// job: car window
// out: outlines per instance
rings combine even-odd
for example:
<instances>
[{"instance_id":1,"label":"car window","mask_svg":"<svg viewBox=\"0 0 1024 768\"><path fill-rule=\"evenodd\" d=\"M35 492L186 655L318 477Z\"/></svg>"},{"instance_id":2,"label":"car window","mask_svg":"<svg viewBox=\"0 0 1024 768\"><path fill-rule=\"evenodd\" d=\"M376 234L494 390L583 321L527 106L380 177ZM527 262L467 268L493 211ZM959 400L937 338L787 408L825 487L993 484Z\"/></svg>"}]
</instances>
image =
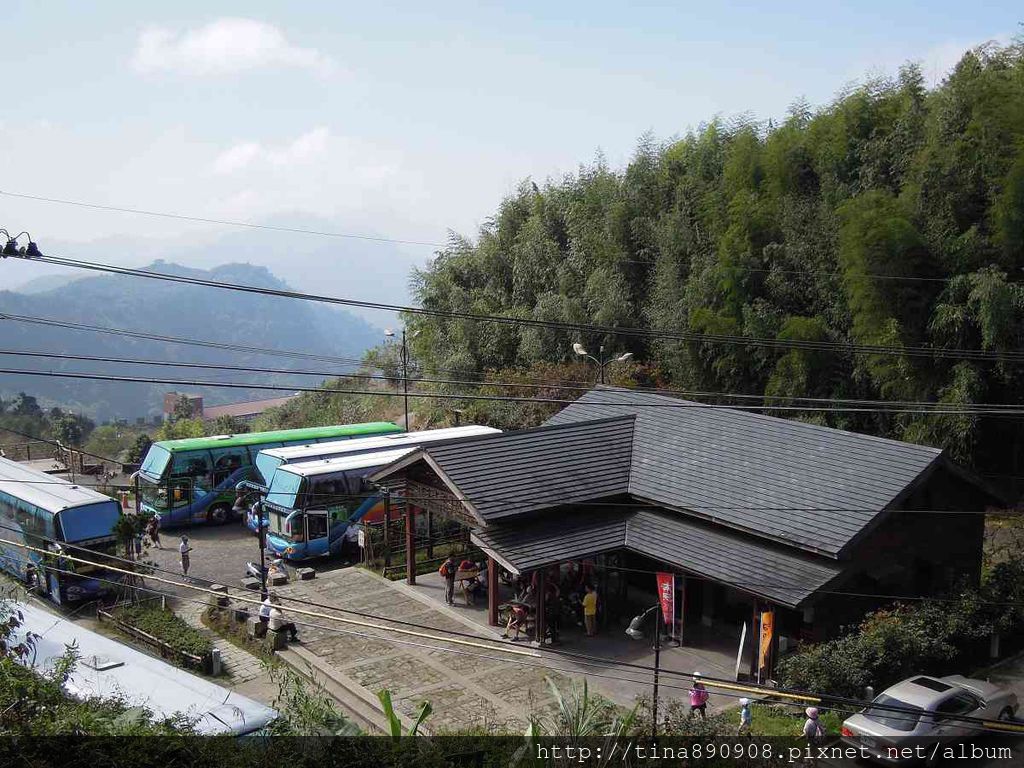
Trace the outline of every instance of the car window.
<instances>
[{"instance_id":1,"label":"car window","mask_svg":"<svg viewBox=\"0 0 1024 768\"><path fill-rule=\"evenodd\" d=\"M974 697L966 693L959 693L940 703L935 709L935 717L940 720L953 716L969 714L979 708L979 704Z\"/></svg>"},{"instance_id":2,"label":"car window","mask_svg":"<svg viewBox=\"0 0 1024 768\"><path fill-rule=\"evenodd\" d=\"M912 705L888 695L882 694L874 699L871 706L863 711L863 716L894 730L905 732L910 732L914 730L923 712L922 708Z\"/></svg>"}]
</instances>

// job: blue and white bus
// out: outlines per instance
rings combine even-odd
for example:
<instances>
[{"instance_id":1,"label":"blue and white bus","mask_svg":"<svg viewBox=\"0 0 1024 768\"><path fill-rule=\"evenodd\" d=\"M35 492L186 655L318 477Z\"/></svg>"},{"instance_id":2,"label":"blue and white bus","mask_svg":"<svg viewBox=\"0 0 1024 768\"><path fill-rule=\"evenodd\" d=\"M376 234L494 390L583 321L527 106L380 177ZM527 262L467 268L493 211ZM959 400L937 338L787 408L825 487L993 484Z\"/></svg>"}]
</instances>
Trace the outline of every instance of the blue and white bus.
<instances>
[{"instance_id":1,"label":"blue and white bus","mask_svg":"<svg viewBox=\"0 0 1024 768\"><path fill-rule=\"evenodd\" d=\"M17 462L0 457L0 539L23 544L46 550L46 554L7 543L0 543L0 567L58 604L96 599L112 591L121 577L116 573L65 559L64 554L102 561L104 554L115 556L117 543L114 528L120 516L119 502L92 489L77 485L27 467ZM88 548L91 552L85 553L64 544Z\"/></svg>"},{"instance_id":2,"label":"blue and white bus","mask_svg":"<svg viewBox=\"0 0 1024 768\"><path fill-rule=\"evenodd\" d=\"M414 451L415 447L404 448L281 466L275 473L263 504L268 518L267 547L275 556L294 561L340 553L347 528L363 521L377 521L384 513L384 499L365 479L368 475Z\"/></svg>"},{"instance_id":3,"label":"blue and white bus","mask_svg":"<svg viewBox=\"0 0 1024 768\"><path fill-rule=\"evenodd\" d=\"M413 448L423 445L500 432L497 428L474 425L359 438L341 441L322 442L317 444L297 445L261 450L254 461L258 477L239 484L239 491L254 491L264 497L278 468L287 465L361 455L373 452ZM250 504L246 518L247 526L255 533L259 529L259 518ZM269 521L265 513L263 524L268 527Z\"/></svg>"}]
</instances>

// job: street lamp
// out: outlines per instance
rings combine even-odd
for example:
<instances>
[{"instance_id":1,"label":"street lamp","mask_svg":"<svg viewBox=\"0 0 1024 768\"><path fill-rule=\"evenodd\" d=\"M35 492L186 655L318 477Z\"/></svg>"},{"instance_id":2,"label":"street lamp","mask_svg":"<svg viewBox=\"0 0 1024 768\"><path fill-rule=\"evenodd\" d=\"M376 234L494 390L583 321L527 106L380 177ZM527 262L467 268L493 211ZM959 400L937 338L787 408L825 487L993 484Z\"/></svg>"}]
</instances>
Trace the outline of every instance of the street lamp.
<instances>
[{"instance_id":1,"label":"street lamp","mask_svg":"<svg viewBox=\"0 0 1024 768\"><path fill-rule=\"evenodd\" d=\"M661 617L659 613L655 618L654 649L655 653L652 701L652 740L657 740L658 706L658 694L660 663L660 653ZM625 632L628 637L635 640L644 640L644 634L641 627L649 615L660 608L660 603L657 603L642 613L633 618Z\"/></svg>"},{"instance_id":2,"label":"street lamp","mask_svg":"<svg viewBox=\"0 0 1024 768\"><path fill-rule=\"evenodd\" d=\"M633 352L626 352L614 358L605 358L605 348L602 344L599 348L599 357L595 357L589 354L581 343L577 342L572 345L575 354L581 357L586 357L593 361L598 367L599 371L599 380L601 384L605 384L605 369L611 362L628 362L633 356Z\"/></svg>"},{"instance_id":3,"label":"street lamp","mask_svg":"<svg viewBox=\"0 0 1024 768\"><path fill-rule=\"evenodd\" d=\"M403 424L405 433L409 431L408 385L408 362L407 339L406 329L402 328L401 356L404 409L404 420ZM391 338L395 337L395 331L391 329L385 329L385 336Z\"/></svg>"}]
</instances>

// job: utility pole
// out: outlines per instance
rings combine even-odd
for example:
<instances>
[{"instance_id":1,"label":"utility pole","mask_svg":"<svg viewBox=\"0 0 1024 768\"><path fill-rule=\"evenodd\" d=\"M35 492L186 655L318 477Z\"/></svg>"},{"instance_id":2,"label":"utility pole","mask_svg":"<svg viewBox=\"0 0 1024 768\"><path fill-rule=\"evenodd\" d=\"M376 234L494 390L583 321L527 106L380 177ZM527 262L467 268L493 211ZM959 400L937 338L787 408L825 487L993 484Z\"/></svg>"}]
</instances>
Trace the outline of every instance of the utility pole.
<instances>
[{"instance_id":1,"label":"utility pole","mask_svg":"<svg viewBox=\"0 0 1024 768\"><path fill-rule=\"evenodd\" d=\"M268 599L269 595L267 587L267 569L265 560L266 540L266 530L262 500L255 503L258 520L258 539L260 551L261 598L265 601Z\"/></svg>"},{"instance_id":2,"label":"utility pole","mask_svg":"<svg viewBox=\"0 0 1024 768\"><path fill-rule=\"evenodd\" d=\"M402 352L403 382L404 418L404 428L405 432L409 432L409 413L408 390L408 361L407 338L407 331L403 326L402 335Z\"/></svg>"}]
</instances>

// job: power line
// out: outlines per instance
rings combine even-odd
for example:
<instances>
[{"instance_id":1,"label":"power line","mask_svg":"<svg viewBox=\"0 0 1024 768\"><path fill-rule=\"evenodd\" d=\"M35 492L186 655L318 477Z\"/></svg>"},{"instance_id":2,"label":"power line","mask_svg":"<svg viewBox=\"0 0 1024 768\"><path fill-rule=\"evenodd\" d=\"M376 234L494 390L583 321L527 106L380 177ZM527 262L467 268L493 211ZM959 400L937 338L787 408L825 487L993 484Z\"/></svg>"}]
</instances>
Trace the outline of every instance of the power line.
<instances>
[{"instance_id":1,"label":"power line","mask_svg":"<svg viewBox=\"0 0 1024 768\"><path fill-rule=\"evenodd\" d=\"M806 703L817 703L826 704L833 701L842 704L851 704L861 708L871 706L875 708L919 717L921 713L908 707L885 705L825 694L809 694L804 692L750 685L740 685L728 680L702 675L702 681L713 688L767 694L771 696L800 700ZM458 645L481 648L485 650L535 658L539 658L541 654L501 644L494 646L471 642L448 636L443 637L429 636L395 627L384 627L342 617L291 608L294 613L385 631ZM1012 731L1024 731L1024 725L958 715L951 718L1001 732ZM654 668L617 660L552 650L552 654L565 657L570 656L586 659L600 665L624 666L653 672ZM109 571L131 576L148 576L135 571L130 571L66 554L62 558ZM149 574L148 577L160 582L220 597L226 595L200 586L166 579ZM0 538L0 543L12 545L26 550L47 554L47 550L21 543ZM262 601L243 595L229 594L228 597L247 603L259 605ZM693 673L681 673L670 670L660 670L664 674L677 677L692 677ZM618 678L624 681L646 683L628 678ZM433 647L447 652L450 649ZM428 629L432 632L440 631L434 628ZM383 621L394 621L384 617ZM494 642L485 638L485 642ZM578 660L574 663L585 663Z\"/></svg>"},{"instance_id":2,"label":"power line","mask_svg":"<svg viewBox=\"0 0 1024 768\"><path fill-rule=\"evenodd\" d=\"M434 242L401 239L350 233L315 230L211 218L106 205L18 193L0 190L0 195L14 198L72 206L90 209L149 216L182 221L187 221L260 230L377 242L445 248L447 245Z\"/></svg>"},{"instance_id":3,"label":"power line","mask_svg":"<svg viewBox=\"0 0 1024 768\"><path fill-rule=\"evenodd\" d=\"M633 408L693 408L723 410L747 410L751 411L865 413L962 415L984 415L993 417L1010 418L1024 416L1024 405L1010 411L1004 406L989 409L983 408L944 407L936 408L883 408L759 405L755 406L714 404L693 402L663 403L629 403L621 401L609 400L604 402L592 400L590 404L616 405ZM49 371L0 368L0 374L35 376L46 378L63 378L183 386L337 394L366 395L378 397L403 397L402 393L382 390L358 390L339 388L179 379L100 374L80 372ZM564 398L429 392L409 392L410 397L439 400L460 400L502 402L526 402L570 405L578 401ZM608 390L609 395L617 390Z\"/></svg>"},{"instance_id":4,"label":"power line","mask_svg":"<svg viewBox=\"0 0 1024 768\"><path fill-rule=\"evenodd\" d=\"M94 362L105 362L132 365L150 365L156 367L168 367L294 375L388 381L394 381L394 376L339 371L311 370L187 362L108 356L83 355L23 350L0 349L0 355ZM780 399L789 402L802 402L868 405L887 408L900 406L943 409L950 408L951 404L926 401L893 401L835 398L821 398L777 396L744 395L716 392L696 392L660 388L640 387L629 391L670 396L763 399ZM522 389L546 389L579 393L585 391L584 387L565 386L556 384L533 384L487 380L479 381L444 379L417 377L411 382L419 383L462 386ZM1024 407L1012 404L972 403L967 408L1009 410ZM768 408L772 406L756 406L760 408Z\"/></svg>"},{"instance_id":5,"label":"power line","mask_svg":"<svg viewBox=\"0 0 1024 768\"><path fill-rule=\"evenodd\" d=\"M451 243L411 240L300 228L260 224L248 222L210 218L69 200L0 190L0 195L20 199L106 211L236 227L299 234L433 247L442 249L450 247ZM801 270L745 267L731 264L728 270L755 273L771 273L795 275L844 277L844 273L838 271L818 270ZM955 278L944 278L867 273L856 277L874 280L949 283ZM614 264L635 264L654 266L656 260L632 259L616 259Z\"/></svg>"},{"instance_id":6,"label":"power line","mask_svg":"<svg viewBox=\"0 0 1024 768\"><path fill-rule=\"evenodd\" d=\"M426 316L590 333L699 342L720 343L781 349L800 349L812 351L844 352L850 354L881 354L898 356L1003 362L1024 362L1024 350L994 351L920 347L898 347L835 342L786 340L637 328L617 327L551 321L427 308L320 295L280 289L266 288L146 270L53 256L23 257L28 260L109 273L285 298Z\"/></svg>"}]
</instances>

